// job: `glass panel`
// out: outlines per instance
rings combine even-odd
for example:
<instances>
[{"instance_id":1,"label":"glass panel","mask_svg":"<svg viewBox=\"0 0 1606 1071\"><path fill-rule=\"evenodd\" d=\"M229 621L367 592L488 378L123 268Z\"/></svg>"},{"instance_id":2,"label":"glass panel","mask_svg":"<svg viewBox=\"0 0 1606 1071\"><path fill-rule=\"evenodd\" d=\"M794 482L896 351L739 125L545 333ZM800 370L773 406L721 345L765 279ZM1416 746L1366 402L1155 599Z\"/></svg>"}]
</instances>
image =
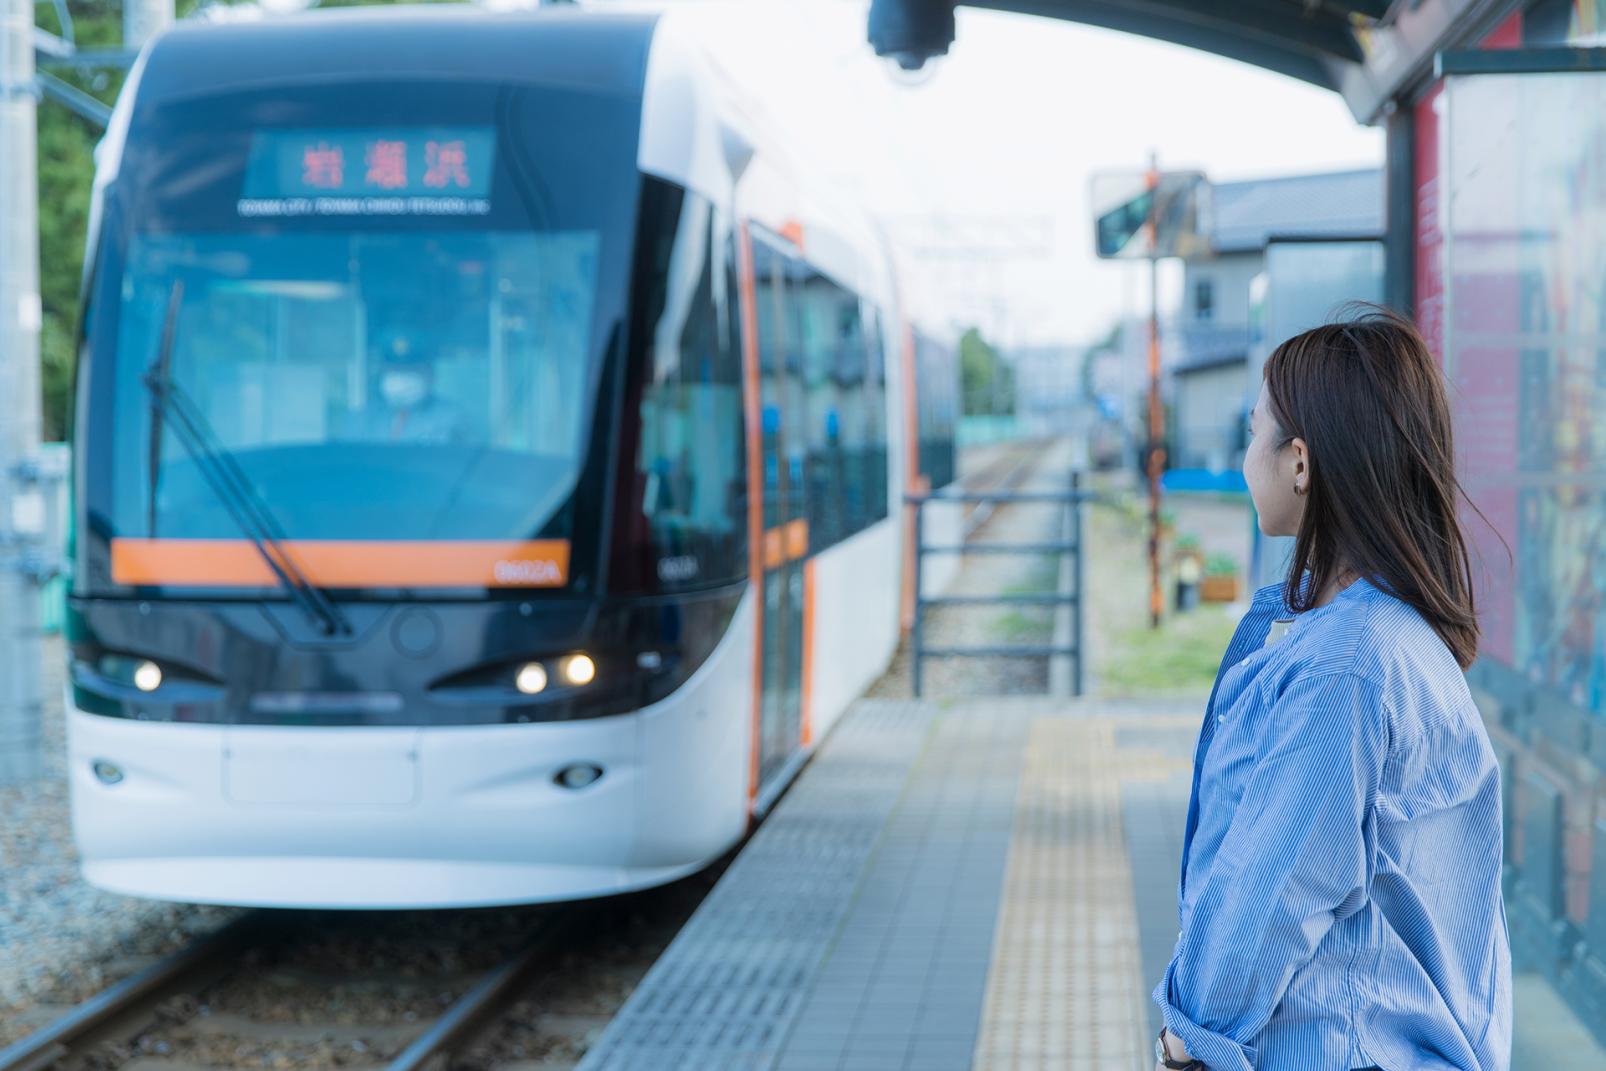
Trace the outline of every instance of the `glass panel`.
<instances>
[{"instance_id":1,"label":"glass panel","mask_svg":"<svg viewBox=\"0 0 1606 1071\"><path fill-rule=\"evenodd\" d=\"M887 353L884 334L884 320L880 311L866 301L862 305L864 321L868 326L865 336L868 358L865 392L865 409L867 426L865 464L867 471L867 519L871 523L886 519L889 508L889 453L887 433L886 366Z\"/></svg>"},{"instance_id":2,"label":"glass panel","mask_svg":"<svg viewBox=\"0 0 1606 1071\"><path fill-rule=\"evenodd\" d=\"M755 278L755 303L760 383L763 478L763 525L765 529L773 528L783 520L782 488L783 422L785 418L782 405L783 331L786 292L781 257L767 242L755 235L752 241Z\"/></svg>"},{"instance_id":3,"label":"glass panel","mask_svg":"<svg viewBox=\"0 0 1606 1071\"><path fill-rule=\"evenodd\" d=\"M159 375L169 377L291 540L347 542L453 540L484 546L529 540L566 540L574 551L573 587L585 587L595 566L605 474L599 450L608 440L598 393L625 309L643 179L634 168L640 105L625 95L553 86L452 82L421 91L415 83L321 82L174 99L135 114L119 171L105 192L79 402L82 463L78 489L88 522L78 546L83 584L113 584L112 542L133 553L139 537L241 540L242 535L176 431L175 414L157 417L145 380L156 363L171 297L183 287L174 344Z\"/></svg>"},{"instance_id":4,"label":"glass panel","mask_svg":"<svg viewBox=\"0 0 1606 1071\"><path fill-rule=\"evenodd\" d=\"M646 523L645 545L637 549L651 561L658 586L677 588L730 580L746 573L745 441L739 342L728 334L732 242L709 202L694 195L676 196L684 205L663 224L674 236L663 264L652 269L662 283L661 308L645 348L642 391L638 409L640 440L634 467L639 506ZM616 584L643 585L643 578L616 577Z\"/></svg>"},{"instance_id":5,"label":"glass panel","mask_svg":"<svg viewBox=\"0 0 1606 1071\"><path fill-rule=\"evenodd\" d=\"M1506 791L1506 857L1518 895L1508 897L1515 971L1515 1063L1517 1070L1606 1060L1606 1026L1598 1014L1606 950L1606 842L1590 800L1606 758L1606 513L1606 77L1595 72L1456 77L1446 81L1444 127L1444 347L1462 485L1483 516L1463 510L1483 634L1480 657L1468 676L1498 708L1500 756ZM1557 972L1557 935L1579 969Z\"/></svg>"},{"instance_id":6,"label":"glass panel","mask_svg":"<svg viewBox=\"0 0 1606 1071\"><path fill-rule=\"evenodd\" d=\"M558 534L550 522L571 491L580 467L586 343L594 298L597 236L588 232L239 235L154 235L135 238L127 260L118 341L117 458L141 462L119 466L114 523L120 535L236 539L240 532L170 423L157 416L142 379L156 367L170 295L176 283L185 287L166 375L191 400L220 447L232 454L290 539L391 539L518 538Z\"/></svg>"},{"instance_id":7,"label":"glass panel","mask_svg":"<svg viewBox=\"0 0 1606 1071\"><path fill-rule=\"evenodd\" d=\"M818 551L864 528L867 516L865 471L862 459L866 443L865 394L866 357L858 298L822 275L812 273L800 288L806 367L805 380L808 400L807 457L811 547Z\"/></svg>"},{"instance_id":8,"label":"glass panel","mask_svg":"<svg viewBox=\"0 0 1606 1071\"><path fill-rule=\"evenodd\" d=\"M1470 515L1466 521L1479 581L1484 655L1598 716L1606 716L1606 382L1606 122L1606 78L1592 74L1464 77L1451 81L1446 369L1451 381L1458 445L1466 490L1495 528ZM1516 549L1515 572L1499 537Z\"/></svg>"},{"instance_id":9,"label":"glass panel","mask_svg":"<svg viewBox=\"0 0 1606 1071\"><path fill-rule=\"evenodd\" d=\"M915 332L916 378L917 382L919 471L927 480L932 491L953 483L956 473L955 438L957 423L957 400L958 380L957 351L954 347L940 343L923 333Z\"/></svg>"}]
</instances>

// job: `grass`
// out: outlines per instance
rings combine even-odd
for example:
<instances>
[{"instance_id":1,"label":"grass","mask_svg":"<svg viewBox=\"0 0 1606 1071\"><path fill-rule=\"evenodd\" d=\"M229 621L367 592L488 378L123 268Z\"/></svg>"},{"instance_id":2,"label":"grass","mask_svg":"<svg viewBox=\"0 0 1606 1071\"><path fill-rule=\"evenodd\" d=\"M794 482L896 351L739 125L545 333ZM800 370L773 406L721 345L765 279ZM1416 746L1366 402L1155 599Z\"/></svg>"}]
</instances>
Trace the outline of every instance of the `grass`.
<instances>
[{"instance_id":1,"label":"grass","mask_svg":"<svg viewBox=\"0 0 1606 1071\"><path fill-rule=\"evenodd\" d=\"M1112 494L1109 505L1087 511L1089 559L1086 564L1089 602L1088 629L1097 694L1115 697L1199 695L1208 691L1237 621L1224 607L1208 604L1182 614L1169 609L1174 582L1168 560L1162 582L1168 606L1159 630L1148 627L1147 505L1138 494ZM1180 527L1191 530L1186 501L1177 502Z\"/></svg>"},{"instance_id":2,"label":"grass","mask_svg":"<svg viewBox=\"0 0 1606 1071\"><path fill-rule=\"evenodd\" d=\"M1101 670L1101 691L1114 697L1206 692L1212 684L1222 655L1237 623L1222 607L1206 605L1185 613L1173 613L1164 618L1159 630L1144 626L1120 631L1108 649Z\"/></svg>"},{"instance_id":3,"label":"grass","mask_svg":"<svg viewBox=\"0 0 1606 1071\"><path fill-rule=\"evenodd\" d=\"M1010 643L1045 642L1052 635L1054 617L1052 609L1038 607L1029 609L1013 608L995 616L991 624L991 629L1001 641ZM1026 594L1050 594L1056 591L1059 572L1058 556L1042 556L1034 559L1029 573L1022 579L1005 587L1003 593L1007 595Z\"/></svg>"}]
</instances>

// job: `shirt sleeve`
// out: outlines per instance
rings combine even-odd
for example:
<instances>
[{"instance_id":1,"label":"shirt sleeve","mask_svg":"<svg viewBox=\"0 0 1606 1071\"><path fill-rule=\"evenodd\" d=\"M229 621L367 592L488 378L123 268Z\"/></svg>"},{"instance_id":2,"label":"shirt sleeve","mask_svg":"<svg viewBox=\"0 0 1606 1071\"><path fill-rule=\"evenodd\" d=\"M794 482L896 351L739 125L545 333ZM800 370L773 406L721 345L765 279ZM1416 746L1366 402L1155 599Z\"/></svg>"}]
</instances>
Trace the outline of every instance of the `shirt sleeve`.
<instances>
[{"instance_id":1,"label":"shirt sleeve","mask_svg":"<svg viewBox=\"0 0 1606 1071\"><path fill-rule=\"evenodd\" d=\"M1264 743L1217 856L1204 877L1168 971L1154 993L1169 1031L1182 1040L1192 1058L1201 1060L1213 1071L1252 1071L1257 1055L1252 1043L1267 1025L1295 973L1308 963L1334 921L1354 913L1365 903L1371 879L1375 830L1372 811L1389 742L1388 715L1375 684L1343 672L1294 682L1265 715Z\"/></svg>"}]
</instances>

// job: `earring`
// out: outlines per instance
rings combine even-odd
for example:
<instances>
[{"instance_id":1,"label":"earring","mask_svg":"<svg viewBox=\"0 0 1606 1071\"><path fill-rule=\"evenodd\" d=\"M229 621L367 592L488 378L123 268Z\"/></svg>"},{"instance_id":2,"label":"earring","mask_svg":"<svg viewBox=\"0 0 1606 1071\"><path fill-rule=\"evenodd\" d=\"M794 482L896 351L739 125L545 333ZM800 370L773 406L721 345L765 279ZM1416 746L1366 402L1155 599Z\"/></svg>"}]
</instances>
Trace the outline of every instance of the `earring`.
<instances>
[{"instance_id":1,"label":"earring","mask_svg":"<svg viewBox=\"0 0 1606 1071\"><path fill-rule=\"evenodd\" d=\"M1296 485L1294 489L1295 494L1302 497L1306 495L1308 489L1302 488Z\"/></svg>"}]
</instances>

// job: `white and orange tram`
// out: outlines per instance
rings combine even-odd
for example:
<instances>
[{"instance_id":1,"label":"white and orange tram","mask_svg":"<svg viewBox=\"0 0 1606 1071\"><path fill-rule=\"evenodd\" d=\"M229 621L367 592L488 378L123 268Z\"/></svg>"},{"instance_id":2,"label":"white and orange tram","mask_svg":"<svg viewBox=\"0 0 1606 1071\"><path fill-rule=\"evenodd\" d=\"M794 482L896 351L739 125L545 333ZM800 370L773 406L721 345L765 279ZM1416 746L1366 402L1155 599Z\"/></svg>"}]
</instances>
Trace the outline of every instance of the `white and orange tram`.
<instances>
[{"instance_id":1,"label":"white and orange tram","mask_svg":"<svg viewBox=\"0 0 1606 1071\"><path fill-rule=\"evenodd\" d=\"M873 226L788 161L676 15L390 9L177 29L156 40L131 73L98 160L76 405L68 727L74 827L88 881L133 896L246 905L370 908L502 904L595 896L661 884L704 867L738 841L852 699L886 667L898 639L907 541L904 489L953 476L952 420L921 429L921 413L952 414L952 355L925 379L888 247Z\"/></svg>"}]
</instances>

